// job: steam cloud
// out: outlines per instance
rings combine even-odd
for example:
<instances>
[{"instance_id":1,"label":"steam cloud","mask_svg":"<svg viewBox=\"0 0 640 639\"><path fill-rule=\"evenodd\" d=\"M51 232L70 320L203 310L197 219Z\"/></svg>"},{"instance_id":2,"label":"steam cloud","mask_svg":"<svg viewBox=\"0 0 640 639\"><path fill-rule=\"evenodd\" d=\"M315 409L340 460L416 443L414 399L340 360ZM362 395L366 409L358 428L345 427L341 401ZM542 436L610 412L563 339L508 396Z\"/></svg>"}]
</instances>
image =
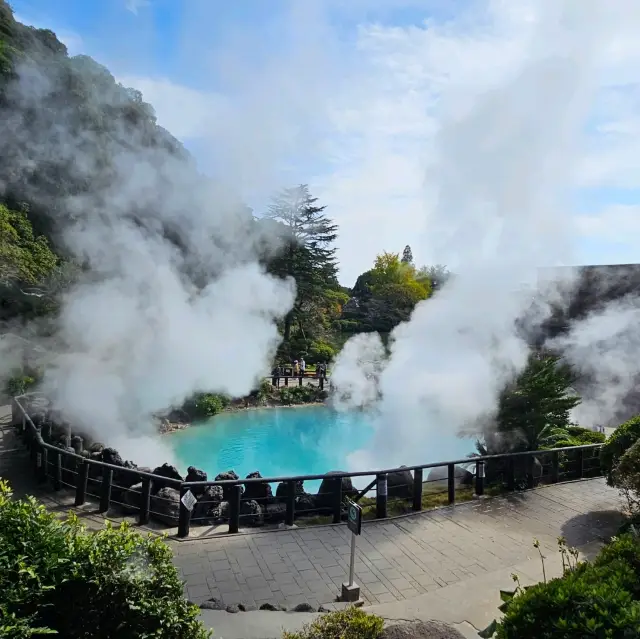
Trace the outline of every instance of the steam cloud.
<instances>
[{"instance_id":1,"label":"steam cloud","mask_svg":"<svg viewBox=\"0 0 640 639\"><path fill-rule=\"evenodd\" d=\"M353 381L342 386L339 406L358 406L374 397L378 428L372 445L353 454L351 465L360 468L425 462L431 460L430 445L442 430L466 431L495 412L498 393L526 363L529 347L515 321L531 312L534 294L537 300L530 323L535 328L550 314L550 305L563 299L574 275L572 269L556 272L558 280L539 284L539 267L571 264L571 220L565 213L565 192L572 179L572 166L596 87L598 62L612 38L611 21L594 19L605 5L590 1L588 17L585 5L573 2L538 3L522 58L515 57L506 82L471 98L455 90L442 98L451 113L438 132L438 153L428 180L437 192L437 201L428 218L430 248L422 253L434 256L434 262L451 264L457 274L431 299L418 305L410 321L397 327L391 335L388 354L373 365L368 354L383 351L378 335L358 336L338 356L333 379ZM630 341L627 329L636 311L611 307L606 314L575 327L564 343L571 357L600 370L597 382L607 388L633 356L620 360L617 353L631 344L637 347L638 339ZM609 411L615 402L611 393L602 390L595 401ZM606 361L591 345L601 339ZM377 376L366 369L381 368Z\"/></svg>"}]
</instances>

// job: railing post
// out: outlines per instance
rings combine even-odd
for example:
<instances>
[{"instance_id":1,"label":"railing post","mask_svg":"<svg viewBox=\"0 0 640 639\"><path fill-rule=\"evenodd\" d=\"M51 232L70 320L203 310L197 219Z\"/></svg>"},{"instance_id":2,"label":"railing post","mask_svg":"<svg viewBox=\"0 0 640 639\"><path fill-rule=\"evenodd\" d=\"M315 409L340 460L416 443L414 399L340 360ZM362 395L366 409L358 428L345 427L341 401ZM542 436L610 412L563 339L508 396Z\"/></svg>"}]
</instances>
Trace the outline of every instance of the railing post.
<instances>
[{"instance_id":1,"label":"railing post","mask_svg":"<svg viewBox=\"0 0 640 639\"><path fill-rule=\"evenodd\" d=\"M101 491L99 511L100 513L104 513L108 511L110 505L112 485L113 475L113 471L111 468L103 467Z\"/></svg>"},{"instance_id":2,"label":"railing post","mask_svg":"<svg viewBox=\"0 0 640 639\"><path fill-rule=\"evenodd\" d=\"M324 380L322 376L320 377L319 378L319 386L320 390L323 390L324 388Z\"/></svg>"},{"instance_id":3,"label":"railing post","mask_svg":"<svg viewBox=\"0 0 640 639\"><path fill-rule=\"evenodd\" d=\"M75 506L80 506L85 503L89 471L89 464L86 462L81 462L77 468L76 487Z\"/></svg>"},{"instance_id":4,"label":"railing post","mask_svg":"<svg viewBox=\"0 0 640 639\"><path fill-rule=\"evenodd\" d=\"M54 477L53 488L57 491L61 489L62 485L62 452L56 452L55 459L55 472Z\"/></svg>"},{"instance_id":5,"label":"railing post","mask_svg":"<svg viewBox=\"0 0 640 639\"><path fill-rule=\"evenodd\" d=\"M382 519L387 517L388 488L387 479L388 479L387 474L383 473L377 475L376 504L376 518Z\"/></svg>"},{"instance_id":6,"label":"railing post","mask_svg":"<svg viewBox=\"0 0 640 639\"><path fill-rule=\"evenodd\" d=\"M41 452L41 463L39 468L38 479L39 483L44 483L47 481L48 469L48 449L43 446Z\"/></svg>"},{"instance_id":7,"label":"railing post","mask_svg":"<svg viewBox=\"0 0 640 639\"><path fill-rule=\"evenodd\" d=\"M509 457L507 460L507 489L511 491L515 491L516 487L515 466L515 462L514 457Z\"/></svg>"},{"instance_id":8,"label":"railing post","mask_svg":"<svg viewBox=\"0 0 640 639\"><path fill-rule=\"evenodd\" d=\"M303 384L303 379L302 374L299 378L299 386L302 386Z\"/></svg>"},{"instance_id":9,"label":"railing post","mask_svg":"<svg viewBox=\"0 0 640 639\"><path fill-rule=\"evenodd\" d=\"M179 516L177 537L182 538L189 537L191 516L191 512L185 505L182 500L189 488L182 483L180 486L180 493Z\"/></svg>"},{"instance_id":10,"label":"railing post","mask_svg":"<svg viewBox=\"0 0 640 639\"><path fill-rule=\"evenodd\" d=\"M558 483L559 479L560 470L559 451L553 451L552 456L551 483Z\"/></svg>"},{"instance_id":11,"label":"railing post","mask_svg":"<svg viewBox=\"0 0 640 639\"><path fill-rule=\"evenodd\" d=\"M288 380L289 380L288 376L285 376L284 379L284 384L286 388L288 385Z\"/></svg>"},{"instance_id":12,"label":"railing post","mask_svg":"<svg viewBox=\"0 0 640 639\"><path fill-rule=\"evenodd\" d=\"M334 479L332 494L333 508L333 523L336 524L341 522L342 512L342 482L343 484L342 476Z\"/></svg>"},{"instance_id":13,"label":"railing post","mask_svg":"<svg viewBox=\"0 0 640 639\"><path fill-rule=\"evenodd\" d=\"M285 524L288 526L293 526L295 517L296 484L294 480L287 482L286 487L286 505Z\"/></svg>"},{"instance_id":14,"label":"railing post","mask_svg":"<svg viewBox=\"0 0 640 639\"><path fill-rule=\"evenodd\" d=\"M151 479L145 476L142 479L140 502L139 525L144 525L148 524L150 516L151 488Z\"/></svg>"},{"instance_id":15,"label":"railing post","mask_svg":"<svg viewBox=\"0 0 640 639\"><path fill-rule=\"evenodd\" d=\"M414 470L413 491L413 499L412 510L418 512L422 510L422 503L423 481L423 469L419 468Z\"/></svg>"},{"instance_id":16,"label":"railing post","mask_svg":"<svg viewBox=\"0 0 640 639\"><path fill-rule=\"evenodd\" d=\"M485 465L484 461L477 461L476 464L475 490L476 496L481 497L484 493L484 483Z\"/></svg>"},{"instance_id":17,"label":"railing post","mask_svg":"<svg viewBox=\"0 0 640 639\"><path fill-rule=\"evenodd\" d=\"M580 448L580 449L575 452L577 452L578 472L578 478L582 479L584 476L584 449Z\"/></svg>"},{"instance_id":18,"label":"railing post","mask_svg":"<svg viewBox=\"0 0 640 639\"><path fill-rule=\"evenodd\" d=\"M240 484L232 486L229 504L229 534L235 534L239 532L240 516L242 487Z\"/></svg>"},{"instance_id":19,"label":"railing post","mask_svg":"<svg viewBox=\"0 0 640 639\"><path fill-rule=\"evenodd\" d=\"M448 464L447 468L448 472L447 474L448 496L448 503L451 505L455 503L455 464Z\"/></svg>"}]
</instances>

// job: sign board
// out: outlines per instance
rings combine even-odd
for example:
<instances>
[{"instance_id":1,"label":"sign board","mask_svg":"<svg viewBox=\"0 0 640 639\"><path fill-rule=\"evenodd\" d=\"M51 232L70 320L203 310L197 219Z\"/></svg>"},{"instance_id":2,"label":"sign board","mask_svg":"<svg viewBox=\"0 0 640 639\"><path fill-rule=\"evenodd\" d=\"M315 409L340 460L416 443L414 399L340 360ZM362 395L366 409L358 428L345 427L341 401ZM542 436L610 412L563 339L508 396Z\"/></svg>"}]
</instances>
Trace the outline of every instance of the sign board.
<instances>
[{"instance_id":1,"label":"sign board","mask_svg":"<svg viewBox=\"0 0 640 639\"><path fill-rule=\"evenodd\" d=\"M386 497L388 493L387 475L385 475L378 478L377 485L377 493L378 495Z\"/></svg>"},{"instance_id":2,"label":"sign board","mask_svg":"<svg viewBox=\"0 0 640 639\"><path fill-rule=\"evenodd\" d=\"M37 467L40 468L42 467L42 455L39 451L36 455L36 459Z\"/></svg>"},{"instance_id":3,"label":"sign board","mask_svg":"<svg viewBox=\"0 0 640 639\"><path fill-rule=\"evenodd\" d=\"M192 510L197 501L197 500L191 491L187 490L181 499L182 504L190 511Z\"/></svg>"},{"instance_id":4,"label":"sign board","mask_svg":"<svg viewBox=\"0 0 640 639\"><path fill-rule=\"evenodd\" d=\"M362 519L362 509L359 505L354 502L348 501L348 513L347 522L349 530L355 535L361 535Z\"/></svg>"}]
</instances>

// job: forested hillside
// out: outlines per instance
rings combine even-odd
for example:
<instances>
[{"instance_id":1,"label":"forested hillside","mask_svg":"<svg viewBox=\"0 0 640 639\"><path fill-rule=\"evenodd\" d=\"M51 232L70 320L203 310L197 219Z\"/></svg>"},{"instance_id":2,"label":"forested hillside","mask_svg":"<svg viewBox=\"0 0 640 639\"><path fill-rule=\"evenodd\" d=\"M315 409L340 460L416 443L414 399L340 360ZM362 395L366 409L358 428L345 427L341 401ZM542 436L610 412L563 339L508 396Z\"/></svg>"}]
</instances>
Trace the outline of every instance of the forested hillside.
<instances>
[{"instance_id":1,"label":"forested hillside","mask_svg":"<svg viewBox=\"0 0 640 639\"><path fill-rule=\"evenodd\" d=\"M183 253L193 250L184 239L185 220L197 220L202 202L190 195L212 178L199 175L194 161L182 144L156 122L154 111L139 91L122 86L106 68L85 55L71 57L52 31L26 26L16 21L8 3L0 0L0 280L0 321L55 315L61 293L89 266L68 250L61 232L70 224L105 214L104 207L120 205L113 189L121 188L123 174L139 170L141 154L149 177L135 182L140 192L125 194L120 214L142 227L157 228ZM278 356L284 360L303 355L311 362L329 360L353 332L378 331L385 333L408 318L416 303L430 296L434 287L446 277L446 268L416 269L409 246L402 255L382 252L371 269L361 275L352 289L339 285L335 246L340 228L305 184L278 191L267 210L253 212L239 202L237 216L240 225L261 225L281 238L278 252L251 246L271 274L296 279L297 295L294 307L280 326L284 340ZM167 184L176 182L176 173L183 188L178 197ZM189 273L195 283L205 283L207 273ZM157 215L159 201L172 215ZM212 237L210 247L212 254L219 239Z\"/></svg>"}]
</instances>

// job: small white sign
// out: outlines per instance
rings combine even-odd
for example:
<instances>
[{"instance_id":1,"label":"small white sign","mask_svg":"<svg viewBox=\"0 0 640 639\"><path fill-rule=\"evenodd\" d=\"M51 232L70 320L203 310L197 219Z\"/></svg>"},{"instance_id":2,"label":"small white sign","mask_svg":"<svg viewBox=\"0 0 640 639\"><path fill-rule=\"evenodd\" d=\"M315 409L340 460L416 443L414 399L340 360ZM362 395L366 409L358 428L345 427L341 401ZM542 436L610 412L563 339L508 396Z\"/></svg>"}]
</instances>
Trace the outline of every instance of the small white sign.
<instances>
[{"instance_id":1,"label":"small white sign","mask_svg":"<svg viewBox=\"0 0 640 639\"><path fill-rule=\"evenodd\" d=\"M182 496L181 500L184 506L191 512L193 508L197 501L197 500L191 491L187 490L185 494Z\"/></svg>"},{"instance_id":2,"label":"small white sign","mask_svg":"<svg viewBox=\"0 0 640 639\"><path fill-rule=\"evenodd\" d=\"M387 478L385 477L381 477L378 479L377 486L377 494L381 496L387 496L387 491L388 493L387 486L388 488L387 482Z\"/></svg>"},{"instance_id":3,"label":"small white sign","mask_svg":"<svg viewBox=\"0 0 640 639\"><path fill-rule=\"evenodd\" d=\"M37 453L36 456L36 460L37 466L39 469L42 465L42 455L41 453Z\"/></svg>"}]
</instances>

